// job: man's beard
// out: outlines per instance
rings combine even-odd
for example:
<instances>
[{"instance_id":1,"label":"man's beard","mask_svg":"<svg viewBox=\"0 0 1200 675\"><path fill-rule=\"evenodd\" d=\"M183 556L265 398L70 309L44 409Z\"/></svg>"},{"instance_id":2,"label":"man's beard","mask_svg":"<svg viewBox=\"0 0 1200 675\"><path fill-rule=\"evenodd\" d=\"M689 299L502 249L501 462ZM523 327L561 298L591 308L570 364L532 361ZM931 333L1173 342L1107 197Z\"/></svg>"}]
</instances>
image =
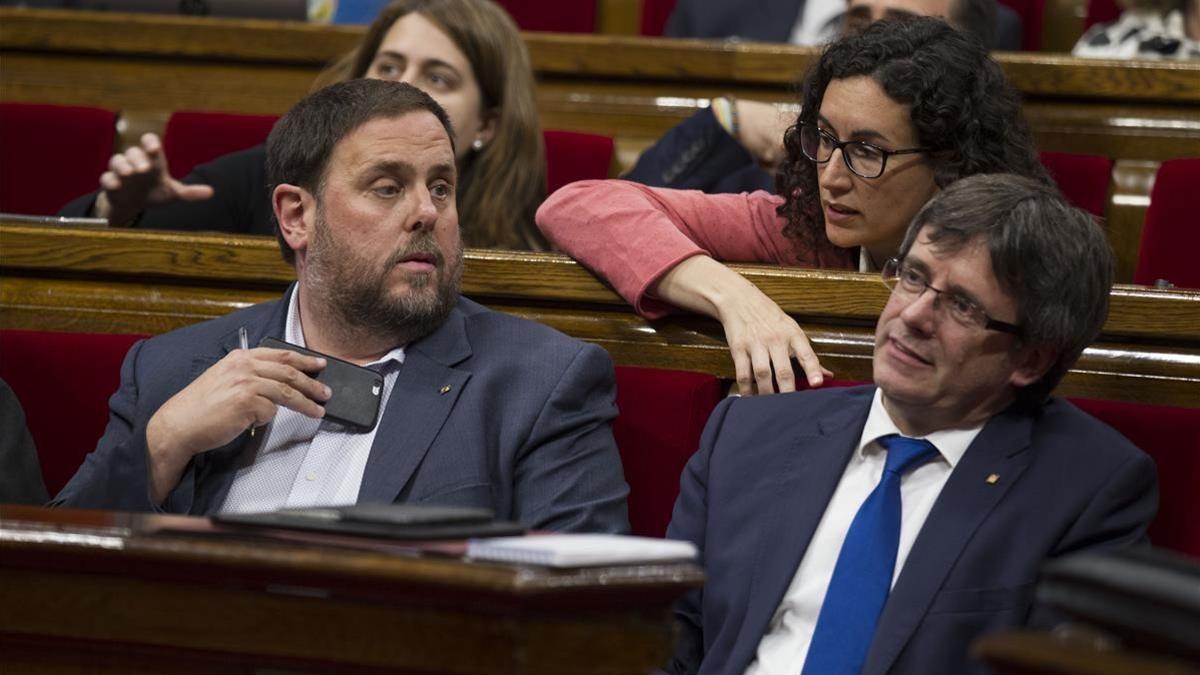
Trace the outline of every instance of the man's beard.
<instances>
[{"instance_id":1,"label":"man's beard","mask_svg":"<svg viewBox=\"0 0 1200 675\"><path fill-rule=\"evenodd\" d=\"M381 269L359 256L332 234L324 218L323 209L318 208L313 240L307 255L307 272L309 285L324 307L325 315L341 324L330 327L335 331L393 338L397 346L408 344L433 332L442 325L457 302L461 288L463 252L461 246L457 247L452 260L445 260L432 233L428 231L417 234L404 246L393 252ZM389 277L401 261L417 252L434 256L435 270L427 274L412 274L407 277L408 290L399 296L390 293Z\"/></svg>"}]
</instances>

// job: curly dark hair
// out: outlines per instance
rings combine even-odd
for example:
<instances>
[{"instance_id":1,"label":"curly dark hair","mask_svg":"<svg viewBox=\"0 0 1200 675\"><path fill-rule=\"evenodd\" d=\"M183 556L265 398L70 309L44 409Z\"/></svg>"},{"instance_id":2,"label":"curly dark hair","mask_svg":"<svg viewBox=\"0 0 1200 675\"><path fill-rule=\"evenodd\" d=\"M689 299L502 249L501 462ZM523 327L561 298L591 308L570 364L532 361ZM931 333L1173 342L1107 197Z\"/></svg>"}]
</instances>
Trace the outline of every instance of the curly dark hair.
<instances>
[{"instance_id":1,"label":"curly dark hair","mask_svg":"<svg viewBox=\"0 0 1200 675\"><path fill-rule=\"evenodd\" d=\"M786 155L777 178L777 192L786 198L776 213L788 220L783 232L799 249L811 250L827 243L817 186L816 165L802 154L797 125L816 122L826 88L832 79L871 76L891 99L908 107L919 146L933 149L926 155L933 168L935 183L942 189L961 177L982 173L1012 173L1049 183L1050 179L1038 159L1030 131L1022 115L1020 101L998 65L981 45L935 17L916 17L902 21L879 21L858 34L840 40L828 46L804 79L801 110L796 123L785 136Z\"/></svg>"}]
</instances>

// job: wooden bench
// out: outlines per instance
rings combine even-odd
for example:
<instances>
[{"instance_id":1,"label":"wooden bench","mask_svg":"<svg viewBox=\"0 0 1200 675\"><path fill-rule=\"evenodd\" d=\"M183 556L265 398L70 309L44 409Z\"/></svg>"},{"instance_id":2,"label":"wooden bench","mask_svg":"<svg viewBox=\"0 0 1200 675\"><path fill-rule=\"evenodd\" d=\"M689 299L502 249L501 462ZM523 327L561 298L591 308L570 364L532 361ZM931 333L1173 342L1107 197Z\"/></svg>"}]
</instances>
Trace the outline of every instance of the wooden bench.
<instances>
[{"instance_id":1,"label":"wooden bench","mask_svg":"<svg viewBox=\"0 0 1200 675\"><path fill-rule=\"evenodd\" d=\"M46 365L23 364L45 378L72 378L65 386L80 386L89 376L108 385L94 385L87 416L94 428L88 440L77 439L42 463L53 493L92 446L106 415L101 400L116 386L116 362L133 335L160 333L276 297L294 277L271 238L54 227L0 222L0 348L20 353L0 353L0 372L13 369L3 359L24 358ZM616 431L631 488L631 521L639 534L661 534L669 517L681 468L697 444L699 430L721 391L712 377L730 378L733 370L719 324L695 316L677 316L650 322L636 316L616 295L576 263L560 255L472 250L467 253L464 293L494 308L536 320L607 348L617 364L619 416ZM1057 391L1123 431L1161 462L1164 507L1153 532L1162 542L1200 556L1200 522L1192 518L1195 480L1200 480L1200 292L1123 286L1113 289L1110 318L1100 339L1091 346ZM874 323L888 293L875 275L740 265L736 267L802 323L825 364L842 380L870 381ZM49 388L50 410L67 395ZM105 373L82 372L100 361L108 365ZM41 418L31 409L30 427Z\"/></svg>"},{"instance_id":2,"label":"wooden bench","mask_svg":"<svg viewBox=\"0 0 1200 675\"><path fill-rule=\"evenodd\" d=\"M275 240L265 237L62 227L0 222L0 328L87 332L157 334L277 297L293 278L293 270L282 262ZM705 318L681 315L651 322L640 318L612 291L576 262L559 254L469 250L463 293L493 308L546 323L566 333L604 346L619 364L705 372L728 379L734 373L719 323ZM1061 395L1200 408L1200 291L1117 285L1112 292L1112 307L1105 330L1060 385ZM843 380L870 381L874 324L888 293L874 274L737 265L738 269L805 326L823 362Z\"/></svg>"},{"instance_id":3,"label":"wooden bench","mask_svg":"<svg viewBox=\"0 0 1200 675\"><path fill-rule=\"evenodd\" d=\"M363 28L272 22L0 8L0 100L102 106L122 112L122 145L148 130L160 130L172 110L202 110L280 114L306 93L323 65L355 46ZM814 49L777 45L674 40L602 35L529 33L524 35L538 80L537 97L544 127L598 133L615 138L621 166L628 166L647 144L718 94L794 103L794 84L818 52ZM1163 159L1200 156L1200 64L1089 60L1049 54L997 54L1012 83L1025 96L1025 110L1042 150L1103 155L1116 160L1106 214L1111 237L1119 259L1118 280L1132 280L1145 210L1155 169Z\"/></svg>"}]
</instances>

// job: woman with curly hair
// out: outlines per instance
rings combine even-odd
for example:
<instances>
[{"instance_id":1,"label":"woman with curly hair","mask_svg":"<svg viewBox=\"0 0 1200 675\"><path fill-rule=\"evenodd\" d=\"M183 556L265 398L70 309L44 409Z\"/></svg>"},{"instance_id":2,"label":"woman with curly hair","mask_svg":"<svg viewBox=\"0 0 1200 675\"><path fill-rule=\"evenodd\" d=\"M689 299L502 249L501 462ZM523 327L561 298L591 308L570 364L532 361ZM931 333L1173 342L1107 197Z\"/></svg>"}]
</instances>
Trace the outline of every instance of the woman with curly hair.
<instances>
[{"instance_id":1,"label":"woman with curly hair","mask_svg":"<svg viewBox=\"0 0 1200 675\"><path fill-rule=\"evenodd\" d=\"M395 0L387 5L367 30L362 43L316 79L314 90L335 82L363 77L404 81L424 90L446 110L452 124L459 175L458 207L464 242L467 246L538 250L548 248L532 218L546 191L545 161L529 57L514 22L500 6L489 0ZM100 177L101 191L77 199L62 209L61 215L103 217L113 226L184 230L214 230L253 234L272 234L274 228L262 146L230 154L198 167L181 181L171 178L159 138L148 133L139 144L111 157L109 170Z\"/></svg>"},{"instance_id":2,"label":"woman with curly hair","mask_svg":"<svg viewBox=\"0 0 1200 675\"><path fill-rule=\"evenodd\" d=\"M874 270L895 254L911 219L931 196L959 178L979 173L1014 173L1050 182L1039 162L1017 96L985 49L938 19L916 18L905 21L879 23L829 46L804 80L801 114L785 136L786 155L778 176L779 197L768 193L714 194L646 187L623 181L586 181L569 185L551 196L538 211L538 224L551 242L605 278L643 316L655 318L676 307L712 316L723 324L742 393L795 390L790 358L797 358L810 386L819 386L826 375L801 328L757 287L719 262L770 262L790 266Z\"/></svg>"}]
</instances>

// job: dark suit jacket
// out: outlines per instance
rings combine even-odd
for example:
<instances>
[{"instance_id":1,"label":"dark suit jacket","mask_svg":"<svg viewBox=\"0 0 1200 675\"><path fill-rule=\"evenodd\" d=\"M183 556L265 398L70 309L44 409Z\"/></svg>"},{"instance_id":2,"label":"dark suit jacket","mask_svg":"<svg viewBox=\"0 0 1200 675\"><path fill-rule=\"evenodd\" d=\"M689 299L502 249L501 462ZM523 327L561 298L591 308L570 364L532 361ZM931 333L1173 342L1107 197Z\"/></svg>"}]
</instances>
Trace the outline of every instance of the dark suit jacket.
<instances>
[{"instance_id":1,"label":"dark suit jacket","mask_svg":"<svg viewBox=\"0 0 1200 675\"><path fill-rule=\"evenodd\" d=\"M917 537L880 618L863 673L868 675L988 672L968 658L969 642L983 633L1049 620L1033 610L1034 587L1043 561L1079 550L1141 543L1158 504L1154 463L1116 432L1063 401L1053 399L1035 416L1010 409L990 419L956 466ZM710 418L699 450L686 467L667 537L693 541L701 548L708 581L703 589L687 596L676 610L684 631L671 671L678 673L742 673L754 658L757 647L793 576L862 432L875 388L871 386L723 401ZM985 480L992 473L1000 477L994 485Z\"/></svg>"},{"instance_id":2,"label":"dark suit jacket","mask_svg":"<svg viewBox=\"0 0 1200 675\"><path fill-rule=\"evenodd\" d=\"M753 156L719 124L710 108L703 108L673 127L652 146L644 151L633 168L623 178L653 187L700 190L709 194L751 192L757 190L774 191L774 181L771 175L759 167Z\"/></svg>"},{"instance_id":3,"label":"dark suit jacket","mask_svg":"<svg viewBox=\"0 0 1200 675\"><path fill-rule=\"evenodd\" d=\"M44 504L48 497L41 471L38 454L31 435L26 425L24 412L15 394L6 382L0 379L0 503Z\"/></svg>"},{"instance_id":4,"label":"dark suit jacket","mask_svg":"<svg viewBox=\"0 0 1200 675\"><path fill-rule=\"evenodd\" d=\"M669 18L664 30L664 36L686 38L737 38L754 41L788 43L806 0L679 0ZM995 35L991 48L1002 51L1018 51L1022 49L1022 20L1016 13L1002 3L997 2Z\"/></svg>"},{"instance_id":5,"label":"dark suit jacket","mask_svg":"<svg viewBox=\"0 0 1200 675\"><path fill-rule=\"evenodd\" d=\"M626 486L610 425L615 416L613 365L603 349L565 336L539 324L491 311L463 297L442 328L409 346L375 437L360 489L359 502L406 502L484 507L533 529L626 532ZM131 348L122 368L121 386L110 402L110 421L98 446L54 501L61 505L141 511L154 510L149 491L145 427L160 406L238 344L238 327L246 326L252 346L266 336L283 337L288 296L141 342ZM266 433L252 439L248 433L225 446L197 455L161 508L171 513L212 514L222 505L244 452L253 452Z\"/></svg>"},{"instance_id":6,"label":"dark suit jacket","mask_svg":"<svg viewBox=\"0 0 1200 675\"><path fill-rule=\"evenodd\" d=\"M196 167L182 182L190 184L205 184L213 186L214 194L210 199L191 202L178 202L161 207L147 209L140 214L132 226L138 229L159 229L197 231L208 230L236 233L274 235L274 223L265 167L265 146L259 145L248 149L228 154ZM98 193L93 192L71 201L59 211L59 216L82 217L89 215Z\"/></svg>"}]
</instances>

